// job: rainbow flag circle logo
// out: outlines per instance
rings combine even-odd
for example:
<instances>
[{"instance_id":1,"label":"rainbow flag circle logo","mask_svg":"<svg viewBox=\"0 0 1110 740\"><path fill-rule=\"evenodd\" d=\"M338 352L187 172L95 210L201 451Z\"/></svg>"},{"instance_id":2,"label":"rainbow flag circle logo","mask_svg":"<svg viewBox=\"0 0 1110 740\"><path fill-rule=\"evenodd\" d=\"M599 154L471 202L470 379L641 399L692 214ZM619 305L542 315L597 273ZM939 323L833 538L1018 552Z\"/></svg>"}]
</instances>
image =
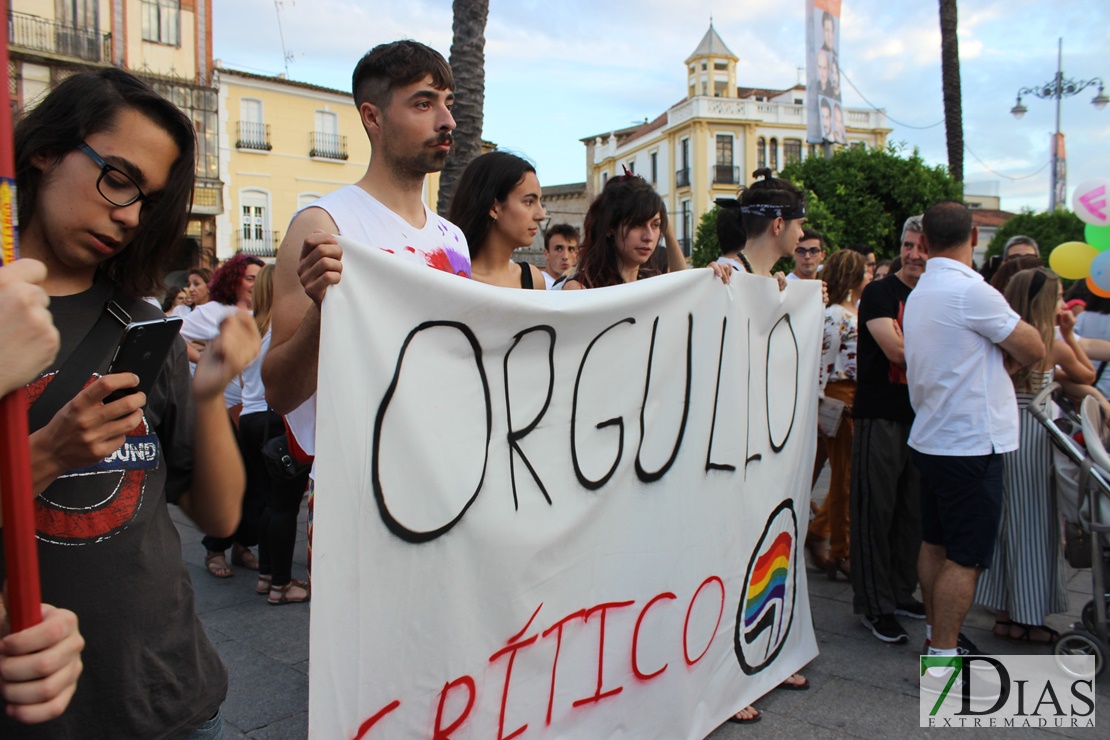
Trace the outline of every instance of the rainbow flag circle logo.
<instances>
[{"instance_id":1,"label":"rainbow flag circle logo","mask_svg":"<svg viewBox=\"0 0 1110 740\"><path fill-rule=\"evenodd\" d=\"M794 614L796 577L796 549L798 526L793 499L787 499L777 506L768 519L763 532L753 552L746 573L742 595L738 608L734 642L735 650L741 668L748 676L757 673L773 662L781 650L790 631Z\"/></svg>"}]
</instances>

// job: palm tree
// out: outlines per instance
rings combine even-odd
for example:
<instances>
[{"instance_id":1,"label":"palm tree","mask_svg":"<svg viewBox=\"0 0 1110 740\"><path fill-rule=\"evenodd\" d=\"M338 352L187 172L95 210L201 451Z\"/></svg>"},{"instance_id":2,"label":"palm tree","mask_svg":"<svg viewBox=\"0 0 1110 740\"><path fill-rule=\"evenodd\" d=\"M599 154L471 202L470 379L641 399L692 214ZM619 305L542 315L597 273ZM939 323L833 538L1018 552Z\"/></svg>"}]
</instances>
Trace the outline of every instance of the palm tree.
<instances>
[{"instance_id":1,"label":"palm tree","mask_svg":"<svg viewBox=\"0 0 1110 740\"><path fill-rule=\"evenodd\" d=\"M957 29L957 0L939 0L942 64L942 83L949 173L957 183L963 183L963 148L962 111Z\"/></svg>"},{"instance_id":2,"label":"palm tree","mask_svg":"<svg viewBox=\"0 0 1110 740\"><path fill-rule=\"evenodd\" d=\"M457 126L454 135L454 143L440 178L437 205L438 213L445 216L448 210L455 183L469 162L481 153L484 99L484 35L489 6L488 0L453 0L453 37L449 62L454 76L456 101L453 110Z\"/></svg>"}]
</instances>

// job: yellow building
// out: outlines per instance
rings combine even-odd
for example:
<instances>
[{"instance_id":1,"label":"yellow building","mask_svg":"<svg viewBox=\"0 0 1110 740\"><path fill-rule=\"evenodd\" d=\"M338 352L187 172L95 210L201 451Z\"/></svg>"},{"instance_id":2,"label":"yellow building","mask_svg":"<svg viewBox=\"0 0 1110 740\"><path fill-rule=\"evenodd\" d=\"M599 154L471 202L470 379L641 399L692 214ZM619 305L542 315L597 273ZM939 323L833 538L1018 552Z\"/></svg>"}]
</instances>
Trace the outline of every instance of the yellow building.
<instances>
[{"instance_id":1,"label":"yellow building","mask_svg":"<svg viewBox=\"0 0 1110 740\"><path fill-rule=\"evenodd\" d=\"M295 212L328 192L355 182L364 174L369 160L370 146L350 93L279 77L265 76L217 67L221 138L220 165L224 178L225 213L217 219L217 243L220 259L241 251L272 258Z\"/></svg>"},{"instance_id":2,"label":"yellow building","mask_svg":"<svg viewBox=\"0 0 1110 740\"><path fill-rule=\"evenodd\" d=\"M587 160L587 197L593 198L609 177L623 173L622 165L651 182L664 199L685 252L689 255L697 222L718 197L735 197L739 185L748 182L752 171L766 166L776 171L792 160L824 153L805 142L807 117L804 84L783 90L738 87L736 67L738 60L710 24L709 30L686 61L687 97L650 122L585 138ZM845 108L849 146L884 147L889 130L883 111Z\"/></svg>"},{"instance_id":3,"label":"yellow building","mask_svg":"<svg viewBox=\"0 0 1110 740\"><path fill-rule=\"evenodd\" d=\"M211 252L215 247L215 217L223 211L222 184L219 178L216 91L212 85L212 0L10 0L8 26L9 54L9 96L14 111L31 104L55 84L81 69L108 65L125 68L145 80L192 118L198 139L197 177L188 232L197 245ZM201 257L195 251L184 258L191 262Z\"/></svg>"},{"instance_id":4,"label":"yellow building","mask_svg":"<svg viewBox=\"0 0 1110 740\"><path fill-rule=\"evenodd\" d=\"M276 76L264 76L221 67L217 59L217 84L219 88L220 169L224 182L225 213L217 219L217 242L220 259L242 251L266 258L274 257L294 213L323 195L359 180L365 172L370 158L370 144L351 93ZM438 192L439 172L426 177L424 199L434 209Z\"/></svg>"}]
</instances>

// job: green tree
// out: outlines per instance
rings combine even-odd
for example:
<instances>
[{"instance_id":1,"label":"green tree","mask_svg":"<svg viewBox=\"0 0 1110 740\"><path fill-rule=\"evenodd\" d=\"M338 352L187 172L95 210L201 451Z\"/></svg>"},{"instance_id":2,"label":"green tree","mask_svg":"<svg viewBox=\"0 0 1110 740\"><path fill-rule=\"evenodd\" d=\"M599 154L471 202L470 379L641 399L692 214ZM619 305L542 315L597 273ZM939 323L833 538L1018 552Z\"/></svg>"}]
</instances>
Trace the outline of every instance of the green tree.
<instances>
[{"instance_id":1,"label":"green tree","mask_svg":"<svg viewBox=\"0 0 1110 740\"><path fill-rule=\"evenodd\" d=\"M691 257L693 267L705 267L717 259L721 254L716 231L716 222L720 207L715 205L712 209L703 214L696 229L694 244Z\"/></svg>"},{"instance_id":2,"label":"green tree","mask_svg":"<svg viewBox=\"0 0 1110 740\"><path fill-rule=\"evenodd\" d=\"M1050 252L1059 244L1070 241L1084 241L1084 224L1073 212L1062 210L1043 213L1036 213L1026 210L1007 221L998 231L992 239L987 252L988 257L999 254L1008 239L1017 235L1024 235L1033 238L1039 246L1041 258L1047 263Z\"/></svg>"},{"instance_id":3,"label":"green tree","mask_svg":"<svg viewBox=\"0 0 1110 740\"><path fill-rule=\"evenodd\" d=\"M807 190L807 225L824 233L830 246L835 249L855 243L874 245L881 259L898 255L902 226L906 218L922 213L929 205L944 199L962 200L960 187L942 166L928 166L915 149L911 155L905 157L904 146L891 144L885 149L868 149L861 147L840 148L831 159L815 156L789 164L782 172L782 176Z\"/></svg>"}]
</instances>

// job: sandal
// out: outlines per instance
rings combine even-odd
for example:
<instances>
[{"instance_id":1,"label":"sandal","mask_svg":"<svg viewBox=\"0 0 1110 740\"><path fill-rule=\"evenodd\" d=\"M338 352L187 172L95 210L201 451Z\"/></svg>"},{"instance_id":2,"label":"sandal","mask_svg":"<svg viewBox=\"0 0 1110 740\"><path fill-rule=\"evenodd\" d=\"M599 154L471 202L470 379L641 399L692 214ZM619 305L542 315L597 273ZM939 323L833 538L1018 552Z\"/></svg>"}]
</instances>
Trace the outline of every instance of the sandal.
<instances>
[{"instance_id":1,"label":"sandal","mask_svg":"<svg viewBox=\"0 0 1110 740\"><path fill-rule=\"evenodd\" d=\"M829 581L836 581L838 573L844 576L846 580L851 580L851 575L850 562L848 558L830 558L825 572Z\"/></svg>"},{"instance_id":2,"label":"sandal","mask_svg":"<svg viewBox=\"0 0 1110 740\"><path fill-rule=\"evenodd\" d=\"M749 705L735 714L729 717L727 721L731 723L742 724L749 724L759 722L762 718L762 712L758 710L753 706ZM754 713L750 716L745 718L738 715L742 712L749 712Z\"/></svg>"},{"instance_id":3,"label":"sandal","mask_svg":"<svg viewBox=\"0 0 1110 740\"><path fill-rule=\"evenodd\" d=\"M795 673L779 684L776 688L784 690L799 691L809 690L810 686L810 683L807 678ZM791 683L791 679L800 679L800 681Z\"/></svg>"},{"instance_id":4,"label":"sandal","mask_svg":"<svg viewBox=\"0 0 1110 740\"><path fill-rule=\"evenodd\" d=\"M1010 639L1011 628L1017 624L1010 620L1001 620L996 618L992 629L992 633L996 638L1003 639Z\"/></svg>"},{"instance_id":5,"label":"sandal","mask_svg":"<svg viewBox=\"0 0 1110 740\"><path fill-rule=\"evenodd\" d=\"M823 571L827 570L829 563L829 558L824 554L827 544L826 538L811 537L807 535L805 542L805 548L810 557L810 561L813 567L819 571Z\"/></svg>"},{"instance_id":6,"label":"sandal","mask_svg":"<svg viewBox=\"0 0 1110 740\"><path fill-rule=\"evenodd\" d=\"M224 552L214 552L208 551L205 557L205 566L209 574L218 578L228 578L233 575L233 571L228 565Z\"/></svg>"},{"instance_id":7,"label":"sandal","mask_svg":"<svg viewBox=\"0 0 1110 740\"><path fill-rule=\"evenodd\" d=\"M259 563L257 558L253 552L248 548L235 544L232 548L232 564L256 571L259 569Z\"/></svg>"},{"instance_id":8,"label":"sandal","mask_svg":"<svg viewBox=\"0 0 1110 740\"><path fill-rule=\"evenodd\" d=\"M1057 631L1044 625L1030 625L1014 622L1009 635L1010 640L1016 642L1023 642L1038 645L1053 645L1060 636ZM1046 633L1047 636L1042 638L1033 638L1033 630L1040 630ZM1020 631L1015 635L1013 630L1015 627Z\"/></svg>"},{"instance_id":9,"label":"sandal","mask_svg":"<svg viewBox=\"0 0 1110 740\"><path fill-rule=\"evenodd\" d=\"M256 586L256 593L263 595L268 594L271 588L272 582L272 576L260 574Z\"/></svg>"},{"instance_id":10,"label":"sandal","mask_svg":"<svg viewBox=\"0 0 1110 740\"><path fill-rule=\"evenodd\" d=\"M310 601L310 591L307 583L293 578L289 583L282 586L272 586L269 592L268 603L271 605L281 605L293 603L302 603ZM290 590L295 587L301 589L304 593L303 598L296 594L291 595Z\"/></svg>"}]
</instances>

